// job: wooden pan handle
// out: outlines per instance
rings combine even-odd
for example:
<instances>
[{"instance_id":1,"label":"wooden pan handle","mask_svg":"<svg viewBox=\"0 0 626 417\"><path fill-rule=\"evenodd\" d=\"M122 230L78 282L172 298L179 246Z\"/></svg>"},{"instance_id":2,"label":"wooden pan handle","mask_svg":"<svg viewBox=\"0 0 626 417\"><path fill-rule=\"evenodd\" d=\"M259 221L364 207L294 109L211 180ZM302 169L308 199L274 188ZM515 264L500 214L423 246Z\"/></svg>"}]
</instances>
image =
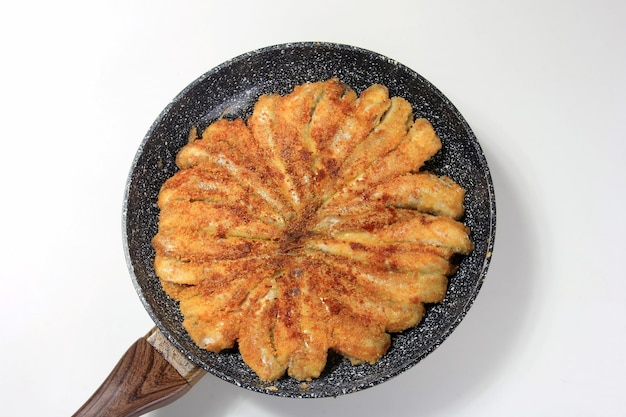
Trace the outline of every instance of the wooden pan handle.
<instances>
[{"instance_id":1,"label":"wooden pan handle","mask_svg":"<svg viewBox=\"0 0 626 417\"><path fill-rule=\"evenodd\" d=\"M145 336L139 339L129 348L103 383L82 407L72 417L132 417L139 416L173 402L184 394L205 374L203 370L193 364L168 341L162 333L155 328Z\"/></svg>"}]
</instances>

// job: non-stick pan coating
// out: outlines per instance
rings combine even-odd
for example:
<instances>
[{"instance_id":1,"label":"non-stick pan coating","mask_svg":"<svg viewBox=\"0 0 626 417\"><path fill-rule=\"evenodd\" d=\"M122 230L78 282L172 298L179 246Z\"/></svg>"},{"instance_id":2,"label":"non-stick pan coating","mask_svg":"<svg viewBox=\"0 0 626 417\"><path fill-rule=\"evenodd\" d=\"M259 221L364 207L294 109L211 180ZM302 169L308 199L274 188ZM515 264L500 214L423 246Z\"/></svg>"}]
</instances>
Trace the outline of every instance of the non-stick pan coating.
<instances>
[{"instance_id":1,"label":"non-stick pan coating","mask_svg":"<svg viewBox=\"0 0 626 417\"><path fill-rule=\"evenodd\" d=\"M486 160L474 135L463 117L442 93L417 73L393 60L369 51L345 45L322 43L292 43L265 48L242 55L211 70L186 87L163 111L149 130L138 151L127 184L124 215L125 249L130 272L138 294L149 314L166 337L195 363L220 378L250 390L286 397L311 398L334 396L353 392L381 383L413 366L440 345L464 317L480 289L489 264L495 236L495 201L492 183ZM288 377L270 384L262 382L244 363L236 350L214 354L198 348L185 332L177 303L164 294L153 268L154 252L150 241L157 231L158 217L157 196L162 183L176 171L175 155L186 142L191 125L203 127L217 118L247 117L259 95L266 93L287 93L295 86L304 82L324 80L336 76L359 92L373 83L381 83L388 87L391 96L402 96L413 105L415 117L427 117L443 141L443 150L428 163L429 169L451 177L467 190L465 223L470 227L475 248L471 255L463 259L457 273L450 279L448 294L442 303L429 307L425 318L417 327L393 336L392 345L387 354L375 365L352 366L347 360L331 354L327 368L319 378L304 385Z\"/></svg>"}]
</instances>

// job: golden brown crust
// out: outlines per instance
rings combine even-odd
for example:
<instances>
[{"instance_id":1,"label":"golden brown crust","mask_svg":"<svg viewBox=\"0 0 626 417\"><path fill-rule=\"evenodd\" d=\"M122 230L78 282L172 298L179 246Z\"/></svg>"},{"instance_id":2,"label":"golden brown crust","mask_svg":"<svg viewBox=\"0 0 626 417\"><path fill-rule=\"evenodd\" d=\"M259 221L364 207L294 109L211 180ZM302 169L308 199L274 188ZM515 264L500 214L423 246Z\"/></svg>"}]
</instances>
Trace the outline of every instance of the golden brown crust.
<instances>
[{"instance_id":1,"label":"golden brown crust","mask_svg":"<svg viewBox=\"0 0 626 417\"><path fill-rule=\"evenodd\" d=\"M260 97L249 120L217 120L199 135L193 128L189 143L178 153L176 161L180 170L163 184L158 201L160 211L159 230L152 243L157 253L153 264L167 294L179 301L186 331L199 346L214 352L237 346L243 358L262 380L272 381L286 374L301 381L318 377L325 366L329 349L346 356L353 364L377 362L390 346L390 334L418 325L425 312L425 303L440 302L445 296L449 276L456 270L451 260L455 254L468 254L473 248L467 227L462 224L464 190L449 178L419 171L423 164L441 148L441 142L427 119L414 119L410 104L400 97L389 97L387 88L376 84L358 94L335 78L324 82L302 84L285 96L267 95Z\"/></svg>"}]
</instances>

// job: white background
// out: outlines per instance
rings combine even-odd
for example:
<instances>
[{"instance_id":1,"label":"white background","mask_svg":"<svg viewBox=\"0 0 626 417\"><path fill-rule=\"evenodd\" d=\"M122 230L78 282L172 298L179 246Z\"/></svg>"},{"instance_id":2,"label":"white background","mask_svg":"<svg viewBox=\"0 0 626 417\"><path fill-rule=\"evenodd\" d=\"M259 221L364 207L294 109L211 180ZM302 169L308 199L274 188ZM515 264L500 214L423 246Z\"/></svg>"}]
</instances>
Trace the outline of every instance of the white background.
<instances>
[{"instance_id":1,"label":"white background","mask_svg":"<svg viewBox=\"0 0 626 417\"><path fill-rule=\"evenodd\" d=\"M495 255L485 284L468 316L439 349L409 371L375 388L333 399L291 400L250 392L208 375L179 401L149 414L153 416L378 416L383 415L458 416L626 416L625 216L626 102L626 3L619 1L536 1L287 1L4 1L0 5L0 188L0 278L3 292L0 307L0 414L4 416L69 416L82 405L108 374L126 348L153 326L129 279L122 246L121 217L125 181L139 143L159 112L182 88L212 67L251 49L292 41L328 41L350 44L381 53L415 69L445 93L469 121L487 155L497 193L498 222Z\"/></svg>"}]
</instances>

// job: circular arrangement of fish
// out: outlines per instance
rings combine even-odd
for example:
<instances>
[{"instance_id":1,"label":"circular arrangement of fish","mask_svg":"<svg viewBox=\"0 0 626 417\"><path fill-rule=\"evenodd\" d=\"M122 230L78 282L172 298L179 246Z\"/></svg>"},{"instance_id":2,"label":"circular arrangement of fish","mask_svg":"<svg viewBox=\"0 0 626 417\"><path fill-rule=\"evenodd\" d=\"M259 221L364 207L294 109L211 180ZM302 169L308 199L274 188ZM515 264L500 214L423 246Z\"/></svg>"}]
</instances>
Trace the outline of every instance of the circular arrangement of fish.
<instances>
[{"instance_id":1,"label":"circular arrangement of fish","mask_svg":"<svg viewBox=\"0 0 626 417\"><path fill-rule=\"evenodd\" d=\"M428 120L414 117L411 105L402 97L389 97L387 87L375 83L358 94L338 79L301 84L283 96L276 94L261 95L247 120L220 118L201 131L191 130L188 142L175 157L179 170L163 184L158 198L159 214L158 232L152 241L156 254L153 266L165 291L179 302L184 328L199 347L214 352L237 347L244 361L263 381L273 381L286 374L304 382L318 377L326 365L329 350L340 353L354 364L378 362L390 346L390 334L416 326L424 316L425 304L440 302L446 294L448 277L455 272L456 257L473 251L468 229L462 222L465 190L449 178L424 171L423 164L440 150L441 142Z\"/></svg>"}]
</instances>

